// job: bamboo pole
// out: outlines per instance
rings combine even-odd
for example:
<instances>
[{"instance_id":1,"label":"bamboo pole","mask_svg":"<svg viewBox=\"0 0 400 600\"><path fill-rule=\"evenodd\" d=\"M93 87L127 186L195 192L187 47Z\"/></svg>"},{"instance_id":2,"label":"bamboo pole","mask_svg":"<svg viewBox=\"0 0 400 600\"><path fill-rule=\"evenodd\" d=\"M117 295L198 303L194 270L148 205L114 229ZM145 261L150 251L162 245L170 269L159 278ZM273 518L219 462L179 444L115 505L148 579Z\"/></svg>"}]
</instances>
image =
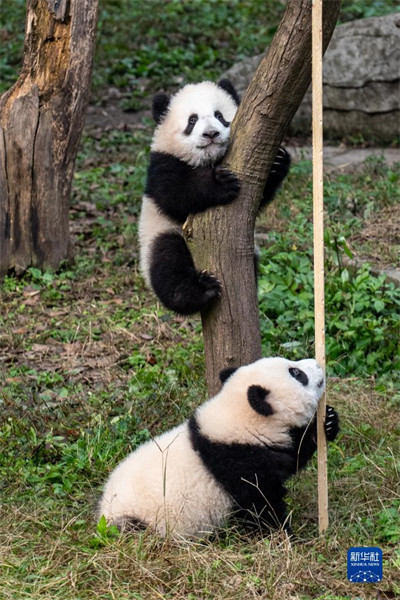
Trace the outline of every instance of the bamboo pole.
<instances>
[{"instance_id":1,"label":"bamboo pole","mask_svg":"<svg viewBox=\"0 0 400 600\"><path fill-rule=\"evenodd\" d=\"M314 256L314 302L315 324L315 349L316 359L325 371L325 315L324 284L324 237L323 180L323 90L322 67L323 46L322 35L322 10L323 0L313 0L312 5L312 133L313 155L313 212ZM317 414L317 443L318 465L318 499L319 533L322 534L328 527L329 522L328 513L327 445L324 427L326 408L326 398L325 393L319 403Z\"/></svg>"}]
</instances>

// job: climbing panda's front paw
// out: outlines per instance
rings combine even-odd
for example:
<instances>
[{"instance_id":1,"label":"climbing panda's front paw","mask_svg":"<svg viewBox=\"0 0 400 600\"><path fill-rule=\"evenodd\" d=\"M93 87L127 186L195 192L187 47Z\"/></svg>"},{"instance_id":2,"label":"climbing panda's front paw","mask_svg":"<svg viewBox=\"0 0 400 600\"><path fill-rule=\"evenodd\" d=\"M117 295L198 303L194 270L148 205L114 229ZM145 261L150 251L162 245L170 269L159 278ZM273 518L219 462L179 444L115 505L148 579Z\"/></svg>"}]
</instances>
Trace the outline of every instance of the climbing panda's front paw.
<instances>
[{"instance_id":1,"label":"climbing panda's front paw","mask_svg":"<svg viewBox=\"0 0 400 600\"><path fill-rule=\"evenodd\" d=\"M240 182L236 175L227 168L219 165L214 168L214 179L217 184L217 190L216 190L218 202L220 204L226 204L234 200L240 192Z\"/></svg>"},{"instance_id":2,"label":"climbing panda's front paw","mask_svg":"<svg viewBox=\"0 0 400 600\"><path fill-rule=\"evenodd\" d=\"M274 161L271 168L269 178L274 180L276 182L282 182L287 175L289 171L291 160L290 156L286 149L282 147L279 147Z\"/></svg>"},{"instance_id":3,"label":"climbing panda's front paw","mask_svg":"<svg viewBox=\"0 0 400 600\"><path fill-rule=\"evenodd\" d=\"M328 441L333 441L336 437L339 431L339 418L337 413L335 409L331 406L327 406L326 409L325 427L325 431L326 437Z\"/></svg>"}]
</instances>

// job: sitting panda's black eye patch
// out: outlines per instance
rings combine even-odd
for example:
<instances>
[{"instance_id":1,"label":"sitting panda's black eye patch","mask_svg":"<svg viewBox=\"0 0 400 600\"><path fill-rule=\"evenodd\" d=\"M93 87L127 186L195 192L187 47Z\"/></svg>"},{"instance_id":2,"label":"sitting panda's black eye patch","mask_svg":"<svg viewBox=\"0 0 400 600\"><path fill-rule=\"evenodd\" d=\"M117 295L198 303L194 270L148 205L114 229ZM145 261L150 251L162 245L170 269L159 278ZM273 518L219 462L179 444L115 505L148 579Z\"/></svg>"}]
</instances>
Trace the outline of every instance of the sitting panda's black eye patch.
<instances>
[{"instance_id":1,"label":"sitting panda's black eye patch","mask_svg":"<svg viewBox=\"0 0 400 600\"><path fill-rule=\"evenodd\" d=\"M292 377L298 381L304 386L307 386L309 382L307 375L301 370L297 368L289 368L289 372Z\"/></svg>"},{"instance_id":2,"label":"sitting panda's black eye patch","mask_svg":"<svg viewBox=\"0 0 400 600\"><path fill-rule=\"evenodd\" d=\"M222 124L226 127L227 127L231 124L225 120L222 113L219 111L215 111L214 115L216 119L218 119L221 123Z\"/></svg>"},{"instance_id":3,"label":"sitting panda's black eye patch","mask_svg":"<svg viewBox=\"0 0 400 600\"><path fill-rule=\"evenodd\" d=\"M198 116L197 114L193 114L189 116L187 125L184 131L184 134L189 135L191 134L198 120Z\"/></svg>"}]
</instances>

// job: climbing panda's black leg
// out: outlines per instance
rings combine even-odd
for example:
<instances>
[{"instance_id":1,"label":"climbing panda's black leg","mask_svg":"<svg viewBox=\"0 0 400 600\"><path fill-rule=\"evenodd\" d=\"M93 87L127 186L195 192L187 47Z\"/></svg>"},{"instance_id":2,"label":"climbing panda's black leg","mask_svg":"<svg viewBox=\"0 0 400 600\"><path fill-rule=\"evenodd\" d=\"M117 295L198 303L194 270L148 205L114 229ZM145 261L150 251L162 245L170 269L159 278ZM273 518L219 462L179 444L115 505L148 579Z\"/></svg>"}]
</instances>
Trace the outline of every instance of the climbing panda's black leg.
<instances>
[{"instance_id":1,"label":"climbing panda's black leg","mask_svg":"<svg viewBox=\"0 0 400 600\"><path fill-rule=\"evenodd\" d=\"M179 314L186 315L195 313L208 308L212 301L219 297L221 292L221 285L217 279L205 272L200 272L196 270L191 254L182 236L177 233L161 233L156 237L151 247L150 279L154 291L162 303L169 309Z\"/></svg>"}]
</instances>

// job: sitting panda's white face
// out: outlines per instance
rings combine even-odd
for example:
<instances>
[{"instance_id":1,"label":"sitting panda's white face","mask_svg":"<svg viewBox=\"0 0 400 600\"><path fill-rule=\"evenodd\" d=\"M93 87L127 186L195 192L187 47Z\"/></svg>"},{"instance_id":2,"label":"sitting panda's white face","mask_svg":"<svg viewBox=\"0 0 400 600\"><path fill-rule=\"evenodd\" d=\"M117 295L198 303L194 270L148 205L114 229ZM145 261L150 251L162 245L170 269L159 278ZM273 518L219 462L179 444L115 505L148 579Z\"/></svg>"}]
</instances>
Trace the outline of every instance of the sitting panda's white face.
<instances>
[{"instance_id":1,"label":"sitting panda's white face","mask_svg":"<svg viewBox=\"0 0 400 600\"><path fill-rule=\"evenodd\" d=\"M233 371L224 384L220 393L197 410L198 418L202 433L216 441L246 443L259 445L264 443L282 446L290 446L290 429L305 426L313 419L317 406L325 387L324 372L314 359L292 361L279 357L272 357L262 359Z\"/></svg>"},{"instance_id":2,"label":"sitting panda's white face","mask_svg":"<svg viewBox=\"0 0 400 600\"><path fill-rule=\"evenodd\" d=\"M209 81L196 84L189 84L184 87L171 98L166 111L163 115L154 135L151 150L155 152L163 152L174 156L194 167L204 166L214 163L223 157L226 152L229 140L231 122L235 115L237 109L237 105L233 98L224 89Z\"/></svg>"}]
</instances>

